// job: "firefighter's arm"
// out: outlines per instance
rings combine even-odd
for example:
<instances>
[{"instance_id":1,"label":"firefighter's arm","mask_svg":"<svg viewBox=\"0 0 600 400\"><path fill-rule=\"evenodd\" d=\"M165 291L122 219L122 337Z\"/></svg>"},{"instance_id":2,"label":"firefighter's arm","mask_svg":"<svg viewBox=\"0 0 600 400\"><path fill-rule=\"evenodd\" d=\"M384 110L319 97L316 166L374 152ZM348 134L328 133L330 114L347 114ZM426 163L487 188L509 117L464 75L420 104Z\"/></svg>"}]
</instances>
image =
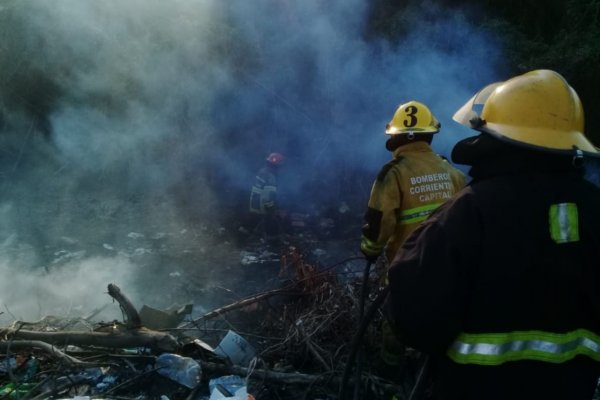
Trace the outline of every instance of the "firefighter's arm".
<instances>
[{"instance_id":1,"label":"firefighter's arm","mask_svg":"<svg viewBox=\"0 0 600 400\"><path fill-rule=\"evenodd\" d=\"M461 330L476 263L475 257L478 252L480 236L477 217L472 206L463 197L450 201L439 208L409 237L392 263L389 272L390 298L389 311L403 341L407 344L427 353L443 353Z\"/></svg>"},{"instance_id":2,"label":"firefighter's arm","mask_svg":"<svg viewBox=\"0 0 600 400\"><path fill-rule=\"evenodd\" d=\"M401 194L394 173L390 172L384 177L375 181L372 188L367 211L364 217L364 224L362 228L361 250L366 257L371 259L375 259L380 255L388 240L394 232L397 221L396 215L401 203Z\"/></svg>"}]
</instances>

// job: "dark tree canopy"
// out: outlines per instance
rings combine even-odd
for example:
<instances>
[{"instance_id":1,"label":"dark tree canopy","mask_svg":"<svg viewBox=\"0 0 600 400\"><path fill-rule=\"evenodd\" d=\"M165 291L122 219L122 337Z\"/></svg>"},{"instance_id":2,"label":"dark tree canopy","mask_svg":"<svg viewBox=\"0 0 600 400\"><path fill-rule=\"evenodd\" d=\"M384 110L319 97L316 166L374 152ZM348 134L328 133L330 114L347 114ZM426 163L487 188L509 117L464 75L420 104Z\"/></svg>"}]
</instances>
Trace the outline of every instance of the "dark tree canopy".
<instances>
[{"instance_id":1,"label":"dark tree canopy","mask_svg":"<svg viewBox=\"0 0 600 400\"><path fill-rule=\"evenodd\" d=\"M426 2L395 0L375 0L373 5L367 37L383 36L392 42L400 40L411 29L417 29L419 25L410 20L411 7L446 7L450 11L455 10L465 13L474 24L482 29L490 31L500 38L506 59L506 68L512 75L535 69L547 68L555 70L565 76L581 97L586 115L586 134L596 144L600 144L600 114L596 111L600 104L600 71L598 67L600 59L600 0L549 0L545 1L531 0L442 0Z\"/></svg>"}]
</instances>

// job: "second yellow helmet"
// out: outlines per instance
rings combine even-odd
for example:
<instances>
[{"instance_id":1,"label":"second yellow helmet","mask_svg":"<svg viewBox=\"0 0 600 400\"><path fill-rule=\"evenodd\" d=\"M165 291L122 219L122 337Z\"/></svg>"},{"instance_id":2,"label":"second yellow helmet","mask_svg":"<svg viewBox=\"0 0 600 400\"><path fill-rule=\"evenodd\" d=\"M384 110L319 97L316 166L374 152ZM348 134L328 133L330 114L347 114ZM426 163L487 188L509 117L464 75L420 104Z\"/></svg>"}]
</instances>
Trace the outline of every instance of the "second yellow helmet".
<instances>
[{"instance_id":1,"label":"second yellow helmet","mask_svg":"<svg viewBox=\"0 0 600 400\"><path fill-rule=\"evenodd\" d=\"M502 140L511 141L544 150L559 152L569 152L575 149L591 153L599 153L584 134L584 117L582 104L577 94L561 75L552 70L535 70L502 82L495 83L487 86L469 100L454 116L454 120L473 129L488 133ZM477 108L481 108L481 113L477 112Z\"/></svg>"}]
</instances>

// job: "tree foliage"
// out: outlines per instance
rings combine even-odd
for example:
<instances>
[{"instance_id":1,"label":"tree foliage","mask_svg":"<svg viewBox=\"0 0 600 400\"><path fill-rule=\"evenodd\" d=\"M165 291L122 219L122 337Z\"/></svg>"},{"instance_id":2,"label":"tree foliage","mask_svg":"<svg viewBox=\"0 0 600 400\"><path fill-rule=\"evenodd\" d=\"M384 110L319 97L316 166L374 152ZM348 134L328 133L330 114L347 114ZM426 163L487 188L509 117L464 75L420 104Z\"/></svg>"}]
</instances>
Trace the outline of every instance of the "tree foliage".
<instances>
[{"instance_id":1,"label":"tree foliage","mask_svg":"<svg viewBox=\"0 0 600 400\"><path fill-rule=\"evenodd\" d=\"M586 134L595 143L600 145L600 114L596 111L600 104L600 71L598 67L600 59L600 0L549 0L542 2L535 0L441 0L432 2L425 7L443 6L447 13L459 12L464 13L472 24L481 29L493 33L501 42L506 64L505 69L513 75L535 69L552 69L562 74L576 90L581 98L586 112ZM384 37L392 42L399 41L411 29L417 29L424 21L414 19L414 8L418 3L422 9L424 2L396 0L375 0L373 4L367 36L372 37Z\"/></svg>"}]
</instances>

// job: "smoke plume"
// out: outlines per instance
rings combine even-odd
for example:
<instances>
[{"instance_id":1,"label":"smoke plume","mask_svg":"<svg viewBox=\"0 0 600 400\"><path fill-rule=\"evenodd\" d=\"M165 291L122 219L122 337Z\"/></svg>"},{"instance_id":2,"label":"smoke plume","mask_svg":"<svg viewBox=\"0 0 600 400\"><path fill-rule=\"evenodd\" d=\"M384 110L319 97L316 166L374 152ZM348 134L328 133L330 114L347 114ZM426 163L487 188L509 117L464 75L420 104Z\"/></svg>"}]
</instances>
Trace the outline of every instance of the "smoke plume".
<instances>
[{"instance_id":1,"label":"smoke plume","mask_svg":"<svg viewBox=\"0 0 600 400\"><path fill-rule=\"evenodd\" d=\"M3 276L10 277L13 270L26 271L22 285L3 277L2 301L14 309L21 293L42 293L44 298L70 291L71 300L97 276L99 288L110 282L132 284L139 270L134 252L142 248L155 255L157 243L188 251L221 240L213 234L230 214L244 214L253 175L271 150L286 154L282 185L290 208L320 207L340 200L366 201L372 178L390 156L384 149L384 127L400 103L414 99L427 104L442 123L442 132L435 137L434 149L448 157L451 146L466 133L450 116L479 88L496 79L501 60L495 39L475 29L463 13L425 1L402 12L408 33L396 44L366 34L370 3L360 0L328 1L242 0L102 0L5 0L0 4L0 141L0 176L2 180L0 244ZM87 252L76 260L60 259L61 254L71 254L83 248Z\"/></svg>"}]
</instances>

